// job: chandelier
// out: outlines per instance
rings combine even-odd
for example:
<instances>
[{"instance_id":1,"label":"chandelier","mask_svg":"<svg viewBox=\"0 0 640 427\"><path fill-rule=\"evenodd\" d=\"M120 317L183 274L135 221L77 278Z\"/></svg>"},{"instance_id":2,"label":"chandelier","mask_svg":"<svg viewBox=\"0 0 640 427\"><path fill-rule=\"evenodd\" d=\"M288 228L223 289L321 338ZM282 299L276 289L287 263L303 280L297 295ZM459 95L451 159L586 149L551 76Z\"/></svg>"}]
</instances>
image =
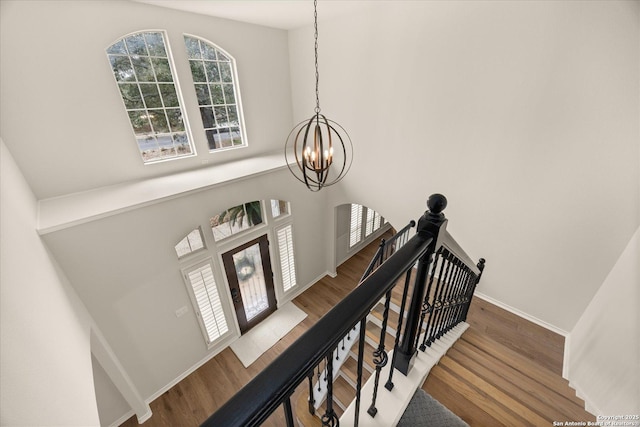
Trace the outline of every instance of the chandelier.
<instances>
[{"instance_id":1,"label":"chandelier","mask_svg":"<svg viewBox=\"0 0 640 427\"><path fill-rule=\"evenodd\" d=\"M321 112L319 98L318 43L317 0L314 0L314 20L315 84L316 106L311 118L298 123L289 134L285 146L285 157L287 165L292 174L312 191L318 191L325 187L335 184L343 178L349 170L353 158L351 140L345 129L334 121L329 119ZM289 152L292 147L293 155Z\"/></svg>"}]
</instances>

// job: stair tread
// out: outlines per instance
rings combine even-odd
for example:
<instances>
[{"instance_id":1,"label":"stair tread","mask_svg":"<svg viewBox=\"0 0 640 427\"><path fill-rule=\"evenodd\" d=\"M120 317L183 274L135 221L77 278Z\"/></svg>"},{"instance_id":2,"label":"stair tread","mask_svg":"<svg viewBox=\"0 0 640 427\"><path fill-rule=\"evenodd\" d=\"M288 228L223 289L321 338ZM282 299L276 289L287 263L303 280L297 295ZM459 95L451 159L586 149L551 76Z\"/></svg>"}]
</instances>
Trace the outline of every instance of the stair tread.
<instances>
[{"instance_id":1,"label":"stair tread","mask_svg":"<svg viewBox=\"0 0 640 427\"><path fill-rule=\"evenodd\" d=\"M526 405L540 415L549 417L555 420L565 419L580 419L584 417L577 411L573 413L567 413L559 410L559 400L567 398L553 393L549 393L549 389L538 382L530 381L527 377L496 359L484 358L480 359L477 354L465 352L460 346L456 346L448 351L447 355L485 380L490 381L520 402ZM581 409L576 406L577 410Z\"/></svg>"},{"instance_id":2,"label":"stair tread","mask_svg":"<svg viewBox=\"0 0 640 427\"><path fill-rule=\"evenodd\" d=\"M352 357L348 357L345 361L341 368L341 372L355 385L357 382L357 360ZM362 375L362 385L367 381L371 374L371 373L363 364Z\"/></svg>"},{"instance_id":3,"label":"stair tread","mask_svg":"<svg viewBox=\"0 0 640 427\"><path fill-rule=\"evenodd\" d=\"M333 388L334 400L339 401L339 405L345 409L355 397L355 388L345 380L342 376L338 376L333 383Z\"/></svg>"},{"instance_id":4,"label":"stair tread","mask_svg":"<svg viewBox=\"0 0 640 427\"><path fill-rule=\"evenodd\" d=\"M371 322L367 322L366 327L366 334L369 339L376 343L376 347L379 343L382 329L377 325ZM385 334L384 348L388 350L394 346L395 342L395 336L390 334L391 333L387 332Z\"/></svg>"},{"instance_id":5,"label":"stair tread","mask_svg":"<svg viewBox=\"0 0 640 427\"><path fill-rule=\"evenodd\" d=\"M535 425L544 425L548 424L548 420L532 410L501 390L480 377L476 376L466 368L450 357L446 356L440 360L439 366L447 370L466 382L471 386L476 388L479 392L489 395L494 399L520 417Z\"/></svg>"},{"instance_id":6,"label":"stair tread","mask_svg":"<svg viewBox=\"0 0 640 427\"><path fill-rule=\"evenodd\" d=\"M388 315L387 326L397 331L397 327L399 318L399 314L394 310L390 308ZM381 302L372 309L371 314L380 322L384 321L383 320L384 305Z\"/></svg>"},{"instance_id":7,"label":"stair tread","mask_svg":"<svg viewBox=\"0 0 640 427\"><path fill-rule=\"evenodd\" d=\"M507 426L534 426L531 422L508 409L508 405L501 410L497 410L490 396L465 381L452 372L438 365L432 369L425 383L426 387L431 378L435 378L445 383L459 395L456 399L455 396L433 396L446 406L456 413L456 409L451 406L457 401L473 401L479 408L490 416L497 420L499 424ZM429 392L428 386L425 390ZM482 395L482 399L477 397Z\"/></svg>"},{"instance_id":8,"label":"stair tread","mask_svg":"<svg viewBox=\"0 0 640 427\"><path fill-rule=\"evenodd\" d=\"M568 386L568 381L554 373L534 363L529 359L522 355L484 336L470 328L465 333L462 337L462 342L471 345L488 354L499 352L501 356L500 359L517 370L560 394L573 402L580 407L584 407L584 402L576 396L574 391Z\"/></svg>"},{"instance_id":9,"label":"stair tread","mask_svg":"<svg viewBox=\"0 0 640 427\"><path fill-rule=\"evenodd\" d=\"M375 348L365 341L364 346L364 364L366 364L369 370L373 370L375 368L375 364L373 361L373 353L375 350ZM352 348L352 354L356 359L358 355L358 344L356 343Z\"/></svg>"}]
</instances>

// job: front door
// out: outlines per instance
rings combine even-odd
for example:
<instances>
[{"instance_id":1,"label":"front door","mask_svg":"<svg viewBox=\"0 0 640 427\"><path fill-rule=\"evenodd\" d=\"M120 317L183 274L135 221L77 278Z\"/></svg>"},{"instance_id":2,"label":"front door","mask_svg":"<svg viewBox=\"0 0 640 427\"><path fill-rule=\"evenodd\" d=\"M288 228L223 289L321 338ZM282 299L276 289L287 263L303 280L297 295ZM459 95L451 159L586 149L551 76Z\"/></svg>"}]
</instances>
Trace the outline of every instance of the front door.
<instances>
[{"instance_id":1,"label":"front door","mask_svg":"<svg viewBox=\"0 0 640 427\"><path fill-rule=\"evenodd\" d=\"M268 247L269 243L266 234L223 254L222 257L240 329L243 334L276 310L276 302L272 271Z\"/></svg>"}]
</instances>

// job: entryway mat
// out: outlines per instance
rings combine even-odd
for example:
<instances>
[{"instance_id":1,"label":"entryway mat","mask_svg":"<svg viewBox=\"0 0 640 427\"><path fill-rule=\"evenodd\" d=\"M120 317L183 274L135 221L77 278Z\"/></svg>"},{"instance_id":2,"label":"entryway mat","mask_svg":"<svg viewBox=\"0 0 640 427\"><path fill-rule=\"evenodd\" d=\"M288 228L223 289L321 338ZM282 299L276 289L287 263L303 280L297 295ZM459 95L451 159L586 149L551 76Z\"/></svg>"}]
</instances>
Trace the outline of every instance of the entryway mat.
<instances>
[{"instance_id":1,"label":"entryway mat","mask_svg":"<svg viewBox=\"0 0 640 427\"><path fill-rule=\"evenodd\" d=\"M249 366L290 331L308 315L291 302L287 302L272 314L234 342L230 346L233 351L245 367Z\"/></svg>"}]
</instances>

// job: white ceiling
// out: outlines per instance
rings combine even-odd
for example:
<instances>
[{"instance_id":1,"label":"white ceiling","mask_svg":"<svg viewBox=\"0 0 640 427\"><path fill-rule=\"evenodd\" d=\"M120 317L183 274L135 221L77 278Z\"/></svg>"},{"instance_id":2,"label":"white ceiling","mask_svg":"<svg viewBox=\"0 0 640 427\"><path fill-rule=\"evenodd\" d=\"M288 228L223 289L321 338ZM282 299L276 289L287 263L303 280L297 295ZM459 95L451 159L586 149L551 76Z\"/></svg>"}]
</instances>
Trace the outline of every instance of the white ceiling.
<instances>
[{"instance_id":1,"label":"white ceiling","mask_svg":"<svg viewBox=\"0 0 640 427\"><path fill-rule=\"evenodd\" d=\"M138 2L179 10L214 16L287 30L313 24L313 0L308 0L131 0ZM319 20L343 14L351 13L367 6L371 0L320 0L317 7Z\"/></svg>"}]
</instances>

